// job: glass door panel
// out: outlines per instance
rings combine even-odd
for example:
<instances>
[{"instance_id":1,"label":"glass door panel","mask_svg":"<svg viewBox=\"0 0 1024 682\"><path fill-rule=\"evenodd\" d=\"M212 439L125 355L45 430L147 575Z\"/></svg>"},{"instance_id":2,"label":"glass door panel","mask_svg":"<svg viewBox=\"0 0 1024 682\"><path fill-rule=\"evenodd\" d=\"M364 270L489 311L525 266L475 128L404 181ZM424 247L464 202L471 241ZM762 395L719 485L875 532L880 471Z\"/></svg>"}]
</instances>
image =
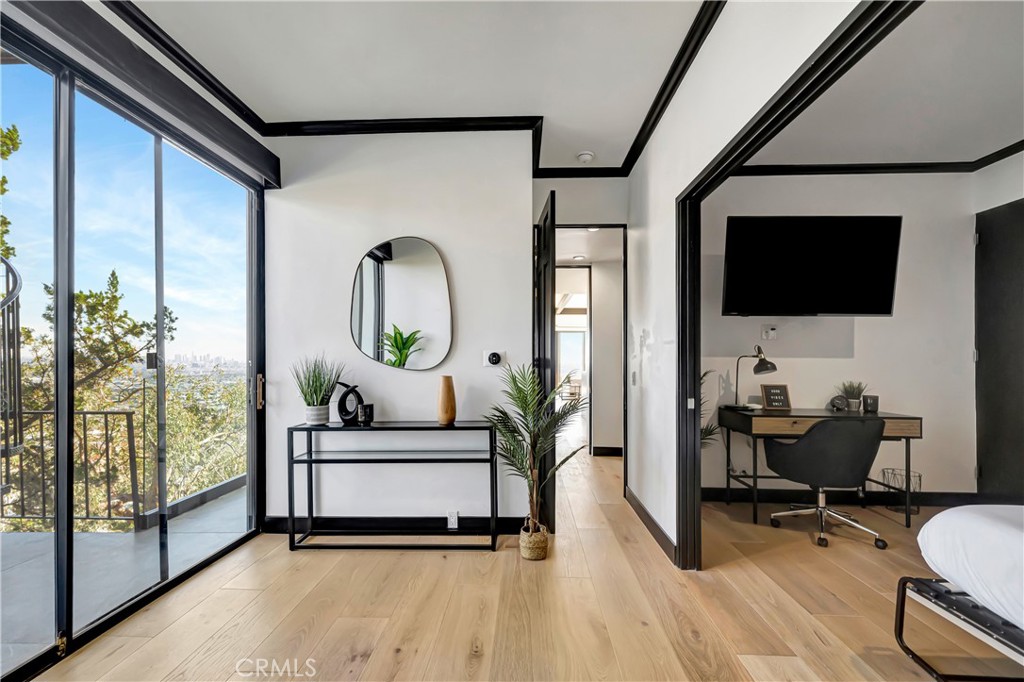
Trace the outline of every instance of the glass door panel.
<instances>
[{"instance_id":1,"label":"glass door panel","mask_svg":"<svg viewBox=\"0 0 1024 682\"><path fill-rule=\"evenodd\" d=\"M54 329L50 310L54 272L54 77L5 50L0 57L0 122L3 184L0 193L0 301L0 489L0 603L0 673L5 674L55 644L54 444L55 440Z\"/></svg>"},{"instance_id":2,"label":"glass door panel","mask_svg":"<svg viewBox=\"0 0 1024 682\"><path fill-rule=\"evenodd\" d=\"M162 558L160 538L161 487L157 442L155 354L157 350L157 260L155 218L156 137L149 132L80 91L75 97L74 280L75 287L74 336L75 425L73 480L75 504L73 622L75 633L166 577L166 552Z\"/></svg>"},{"instance_id":3,"label":"glass door panel","mask_svg":"<svg viewBox=\"0 0 1024 682\"><path fill-rule=\"evenodd\" d=\"M167 468L170 574L175 575L237 539L249 529L248 496L247 299L248 190L166 142L163 149L163 285L169 323L165 339L165 358L167 429Z\"/></svg>"}]
</instances>

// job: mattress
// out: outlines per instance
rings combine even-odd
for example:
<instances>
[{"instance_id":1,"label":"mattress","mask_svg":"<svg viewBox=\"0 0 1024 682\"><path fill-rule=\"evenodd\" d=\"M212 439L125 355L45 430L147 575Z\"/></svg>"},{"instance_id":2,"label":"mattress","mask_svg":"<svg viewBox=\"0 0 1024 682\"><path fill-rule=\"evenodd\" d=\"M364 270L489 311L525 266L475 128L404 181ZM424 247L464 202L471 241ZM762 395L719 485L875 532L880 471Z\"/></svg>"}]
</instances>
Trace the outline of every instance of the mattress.
<instances>
[{"instance_id":1,"label":"mattress","mask_svg":"<svg viewBox=\"0 0 1024 682\"><path fill-rule=\"evenodd\" d=\"M972 505L953 508L941 512L923 525L918 536L918 541L924 560L933 571L971 596L982 605L1019 627L1024 628L1024 506L1002 505Z\"/></svg>"}]
</instances>

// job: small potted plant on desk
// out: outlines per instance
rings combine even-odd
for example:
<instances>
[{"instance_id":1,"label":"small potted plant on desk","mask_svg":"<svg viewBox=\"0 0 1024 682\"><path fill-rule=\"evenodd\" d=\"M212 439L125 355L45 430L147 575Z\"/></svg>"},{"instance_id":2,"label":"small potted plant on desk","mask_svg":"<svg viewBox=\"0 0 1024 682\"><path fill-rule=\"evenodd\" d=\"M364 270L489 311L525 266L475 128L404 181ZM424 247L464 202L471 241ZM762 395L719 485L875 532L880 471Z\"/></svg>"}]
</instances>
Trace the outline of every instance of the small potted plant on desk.
<instances>
[{"instance_id":1,"label":"small potted plant on desk","mask_svg":"<svg viewBox=\"0 0 1024 682\"><path fill-rule=\"evenodd\" d=\"M841 395L847 399L848 403L847 410L851 412L859 412L861 408L861 400L868 387L864 382L844 381L837 389Z\"/></svg>"},{"instance_id":2,"label":"small potted plant on desk","mask_svg":"<svg viewBox=\"0 0 1024 682\"><path fill-rule=\"evenodd\" d=\"M306 406L305 420L308 425L321 425L329 423L330 399L344 371L344 364L329 361L322 354L311 358L306 356L291 366L291 372Z\"/></svg>"},{"instance_id":3,"label":"small potted plant on desk","mask_svg":"<svg viewBox=\"0 0 1024 682\"><path fill-rule=\"evenodd\" d=\"M580 396L567 400L556 408L556 398L572 377L570 373L548 396L543 394L540 378L533 366L524 365L517 368L507 367L502 375L508 406L495 405L486 419L494 427L498 437L497 454L511 469L510 474L522 478L527 483L529 502L529 513L520 534L520 552L523 559L540 560L546 558L548 546L548 531L539 521L543 489L552 479L557 470L586 446L582 445L564 457L541 478L540 459L556 447L557 437L571 420L580 414L587 404L587 398Z\"/></svg>"}]
</instances>

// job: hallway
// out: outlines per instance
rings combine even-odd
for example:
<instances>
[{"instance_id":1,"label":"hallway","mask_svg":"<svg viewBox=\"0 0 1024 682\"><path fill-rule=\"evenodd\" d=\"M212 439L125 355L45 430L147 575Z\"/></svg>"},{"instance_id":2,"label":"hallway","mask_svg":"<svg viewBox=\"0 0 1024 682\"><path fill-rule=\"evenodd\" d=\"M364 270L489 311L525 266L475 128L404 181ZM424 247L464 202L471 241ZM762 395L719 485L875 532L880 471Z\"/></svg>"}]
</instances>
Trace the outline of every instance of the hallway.
<instances>
[{"instance_id":1,"label":"hallway","mask_svg":"<svg viewBox=\"0 0 1024 682\"><path fill-rule=\"evenodd\" d=\"M521 561L514 537L503 537L499 552L288 552L283 535L261 535L103 636L41 678L51 680L219 680L251 678L258 658L312 664L316 680L457 679L548 680L927 680L926 675L898 651L891 632L895 581L902 574L926 575L912 535L883 510L855 510L885 532L891 548L882 553L858 536L840 529L828 550L814 546L809 532L795 523L781 529L749 525L747 505L704 505L705 572L685 573L675 569L622 498L622 460L581 455L562 469L558 499L559 531L547 562ZM909 639L950 666L979 671L1008 670L995 653L929 613L910 622Z\"/></svg>"}]
</instances>

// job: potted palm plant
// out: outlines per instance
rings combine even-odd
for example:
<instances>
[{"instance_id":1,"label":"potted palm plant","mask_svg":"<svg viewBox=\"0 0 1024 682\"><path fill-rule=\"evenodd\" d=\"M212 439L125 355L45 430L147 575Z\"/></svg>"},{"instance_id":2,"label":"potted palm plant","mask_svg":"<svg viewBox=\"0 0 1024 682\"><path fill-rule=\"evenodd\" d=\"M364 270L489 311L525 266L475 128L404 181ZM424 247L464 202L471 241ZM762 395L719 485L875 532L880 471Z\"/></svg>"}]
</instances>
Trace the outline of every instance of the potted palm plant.
<instances>
[{"instance_id":1,"label":"potted palm plant","mask_svg":"<svg viewBox=\"0 0 1024 682\"><path fill-rule=\"evenodd\" d=\"M587 404L587 398L580 396L570 399L555 407L559 393L569 382L571 374L567 376L548 395L544 395L539 375L532 366L506 367L502 376L507 406L495 404L486 419L494 427L498 437L497 454L510 468L510 474L524 479L528 487L529 511L520 534L520 553L524 559L537 560L546 558L548 545L548 531L539 521L541 500L544 488L552 479L557 470L586 446L582 445L564 457L541 478L540 460L555 448L557 437L572 419L580 414Z\"/></svg>"},{"instance_id":2,"label":"potted palm plant","mask_svg":"<svg viewBox=\"0 0 1024 682\"><path fill-rule=\"evenodd\" d=\"M861 399L868 387L864 382L846 381L835 389L848 400L848 404L847 409L852 412L859 412L861 405Z\"/></svg>"},{"instance_id":3,"label":"potted palm plant","mask_svg":"<svg viewBox=\"0 0 1024 682\"><path fill-rule=\"evenodd\" d=\"M306 406L305 420L307 424L314 425L326 424L329 420L330 400L337 385L344 371L344 365L328 360L323 354L313 357L305 357L292 365L291 370L293 377Z\"/></svg>"}]
</instances>

